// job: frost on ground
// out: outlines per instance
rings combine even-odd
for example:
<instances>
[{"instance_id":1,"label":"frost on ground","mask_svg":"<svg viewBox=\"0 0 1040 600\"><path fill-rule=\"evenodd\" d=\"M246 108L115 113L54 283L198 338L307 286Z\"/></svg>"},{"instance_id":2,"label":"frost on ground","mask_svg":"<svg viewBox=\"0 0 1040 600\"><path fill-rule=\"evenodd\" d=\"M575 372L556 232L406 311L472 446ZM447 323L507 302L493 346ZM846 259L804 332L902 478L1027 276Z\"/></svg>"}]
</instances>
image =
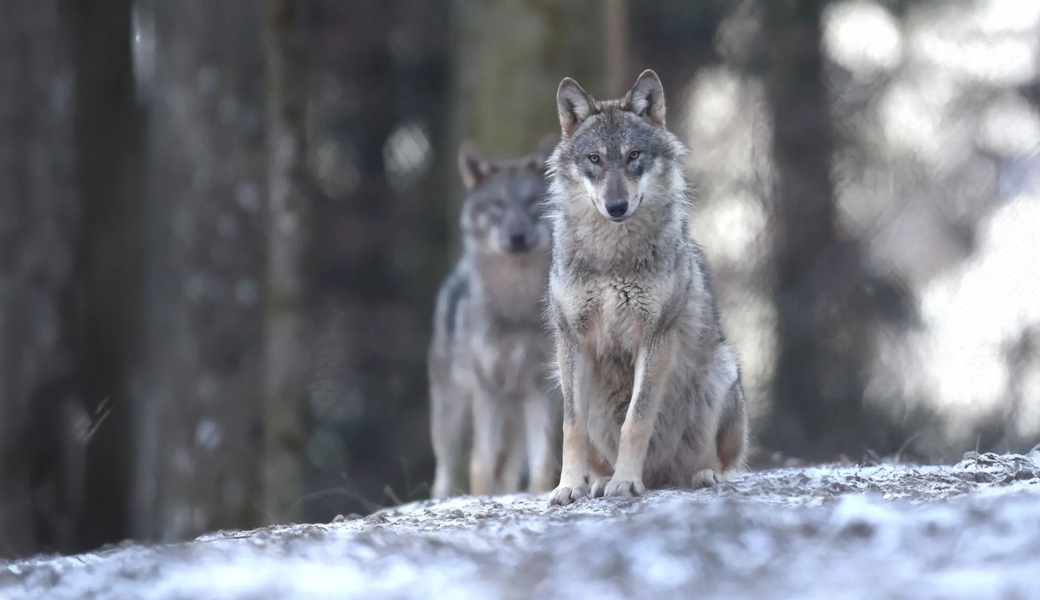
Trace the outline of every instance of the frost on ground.
<instances>
[{"instance_id":1,"label":"frost on ground","mask_svg":"<svg viewBox=\"0 0 1040 600\"><path fill-rule=\"evenodd\" d=\"M971 455L952 467L891 465L787 469L746 474L716 488L696 492L658 491L639 499L585 500L570 507L546 508L546 497L516 496L414 503L358 520L322 525L299 525L208 535L188 543L157 546L127 545L73 557L37 557L0 565L0 598L282 599L295 598L463 599L582 598L728 598L763 599L1040 598L1040 446L1028 455Z\"/></svg>"}]
</instances>

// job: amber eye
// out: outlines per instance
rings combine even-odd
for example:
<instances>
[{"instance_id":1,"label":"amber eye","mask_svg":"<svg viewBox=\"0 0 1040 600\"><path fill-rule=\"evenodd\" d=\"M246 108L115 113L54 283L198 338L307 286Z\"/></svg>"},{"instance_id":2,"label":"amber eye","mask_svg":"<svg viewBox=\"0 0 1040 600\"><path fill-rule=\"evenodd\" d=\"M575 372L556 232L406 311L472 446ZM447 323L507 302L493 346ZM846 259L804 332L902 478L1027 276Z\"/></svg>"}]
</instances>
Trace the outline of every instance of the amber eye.
<instances>
[{"instance_id":1,"label":"amber eye","mask_svg":"<svg viewBox=\"0 0 1040 600\"><path fill-rule=\"evenodd\" d=\"M632 150L629 154L628 156L630 160L634 160L638 159L641 154L642 153L638 150Z\"/></svg>"},{"instance_id":2,"label":"amber eye","mask_svg":"<svg viewBox=\"0 0 1040 600\"><path fill-rule=\"evenodd\" d=\"M592 163L596 164L600 162L600 156L597 154L591 154L587 157Z\"/></svg>"}]
</instances>

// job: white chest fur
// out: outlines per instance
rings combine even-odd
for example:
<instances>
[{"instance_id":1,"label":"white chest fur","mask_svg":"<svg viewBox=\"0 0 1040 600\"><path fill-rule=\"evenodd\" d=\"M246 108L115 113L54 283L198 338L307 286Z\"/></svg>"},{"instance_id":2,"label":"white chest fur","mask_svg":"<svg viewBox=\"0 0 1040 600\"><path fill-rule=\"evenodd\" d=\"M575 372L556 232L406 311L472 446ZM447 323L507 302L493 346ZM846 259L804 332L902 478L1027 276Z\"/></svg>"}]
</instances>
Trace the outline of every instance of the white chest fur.
<instances>
[{"instance_id":1,"label":"white chest fur","mask_svg":"<svg viewBox=\"0 0 1040 600\"><path fill-rule=\"evenodd\" d=\"M604 277L589 280L580 284L559 285L554 282L553 291L556 300L563 308L566 318L585 348L599 355L625 351L635 353L661 314L664 292L661 282L649 282L612 277Z\"/></svg>"}]
</instances>

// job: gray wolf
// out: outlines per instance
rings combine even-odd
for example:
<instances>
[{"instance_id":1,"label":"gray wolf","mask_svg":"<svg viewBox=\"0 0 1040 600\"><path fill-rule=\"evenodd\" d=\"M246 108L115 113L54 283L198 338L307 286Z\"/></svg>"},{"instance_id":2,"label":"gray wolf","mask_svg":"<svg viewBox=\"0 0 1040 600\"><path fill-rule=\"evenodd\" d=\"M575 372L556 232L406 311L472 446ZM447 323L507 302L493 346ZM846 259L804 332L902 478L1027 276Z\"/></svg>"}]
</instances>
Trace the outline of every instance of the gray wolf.
<instances>
[{"instance_id":1,"label":"gray wolf","mask_svg":"<svg viewBox=\"0 0 1040 600\"><path fill-rule=\"evenodd\" d=\"M550 494L549 505L567 505L584 496L631 496L643 494L648 487L701 487L721 481L724 473L743 466L749 425L737 358L723 336L702 252L687 234L692 208L681 162L685 147L665 127L665 99L662 84L654 71L646 70L623 99L596 101L569 77L561 81L556 98L563 137L548 161L550 185L548 197L553 239L548 315L553 329L563 401L562 469L558 487Z\"/></svg>"},{"instance_id":2,"label":"gray wolf","mask_svg":"<svg viewBox=\"0 0 1040 600\"><path fill-rule=\"evenodd\" d=\"M491 160L468 141L460 147L459 166L467 194L461 213L463 251L452 273L444 281L436 302L433 336L428 361L431 398L431 435L437 463L432 496L439 499L456 493L455 468L471 431L470 491L474 496L518 492L526 461L529 490L546 493L554 486L557 458L552 448L559 435L559 414L562 401L552 379L552 340L544 319L552 234L544 215L545 161L556 140L547 138L531 155L511 160Z\"/></svg>"}]
</instances>

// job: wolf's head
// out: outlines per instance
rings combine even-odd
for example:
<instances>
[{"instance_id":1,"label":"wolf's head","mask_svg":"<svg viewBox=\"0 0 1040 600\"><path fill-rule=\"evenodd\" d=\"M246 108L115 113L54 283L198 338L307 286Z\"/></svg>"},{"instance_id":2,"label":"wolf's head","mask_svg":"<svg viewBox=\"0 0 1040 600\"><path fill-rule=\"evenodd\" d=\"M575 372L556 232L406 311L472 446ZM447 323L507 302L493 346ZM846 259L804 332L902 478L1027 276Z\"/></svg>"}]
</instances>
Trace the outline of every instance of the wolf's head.
<instances>
[{"instance_id":1,"label":"wolf's head","mask_svg":"<svg viewBox=\"0 0 1040 600\"><path fill-rule=\"evenodd\" d=\"M543 216L545 190L545 160L555 144L555 139L547 137L532 154L518 159L506 160L490 160L471 142L464 142L460 148L459 159L460 172L467 191L461 219L463 235L467 244L476 250L489 253L522 255L537 250L547 250L551 243L550 229Z\"/></svg>"},{"instance_id":2,"label":"wolf's head","mask_svg":"<svg viewBox=\"0 0 1040 600\"><path fill-rule=\"evenodd\" d=\"M643 204L657 202L664 203L675 201L670 192L681 178L677 160L685 151L679 140L665 129L665 100L663 87L657 75L651 70L645 70L622 100L597 101L570 78L564 78L558 89L557 102L563 138L550 162L556 179L585 192L584 197L574 198L572 192L570 201L589 201L603 217L615 223L621 223L631 218Z\"/></svg>"}]
</instances>

